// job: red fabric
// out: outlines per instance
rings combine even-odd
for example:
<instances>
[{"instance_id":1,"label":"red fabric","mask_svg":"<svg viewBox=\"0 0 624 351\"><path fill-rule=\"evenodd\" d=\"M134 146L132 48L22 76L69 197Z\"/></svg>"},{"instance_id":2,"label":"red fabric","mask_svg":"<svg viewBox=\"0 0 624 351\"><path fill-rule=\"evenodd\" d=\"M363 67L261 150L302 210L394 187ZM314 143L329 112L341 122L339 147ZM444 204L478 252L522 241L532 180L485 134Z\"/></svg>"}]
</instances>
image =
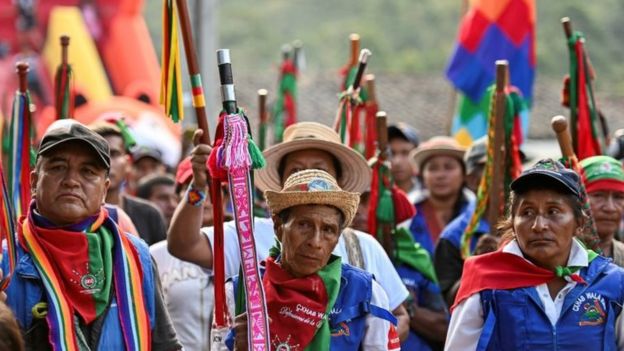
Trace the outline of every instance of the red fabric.
<instances>
[{"instance_id":1,"label":"red fabric","mask_svg":"<svg viewBox=\"0 0 624 351\"><path fill-rule=\"evenodd\" d=\"M357 151L361 151L363 144L363 134L362 136L360 117L364 111L364 107L360 104L355 106L351 117L351 123L349 131L350 138L349 136L350 141L349 146Z\"/></svg>"},{"instance_id":2,"label":"red fabric","mask_svg":"<svg viewBox=\"0 0 624 351\"><path fill-rule=\"evenodd\" d=\"M217 327L225 327L227 324L227 303L225 295L225 279L224 244L223 213L223 207L215 204L222 204L222 197L220 189L220 182L213 178L211 181L211 187L218 190L211 191L211 200L213 204L214 242L213 252L214 252L213 268L214 278L215 307L215 323Z\"/></svg>"},{"instance_id":3,"label":"red fabric","mask_svg":"<svg viewBox=\"0 0 624 351\"><path fill-rule=\"evenodd\" d=\"M435 209L431 205L429 201L425 201L423 204L422 209L428 231L434 245L436 245L442 230L444 227L438 220L438 218L435 213Z\"/></svg>"},{"instance_id":4,"label":"red fabric","mask_svg":"<svg viewBox=\"0 0 624 351\"><path fill-rule=\"evenodd\" d=\"M208 163L210 175L211 177L216 178L221 181L227 181L228 178L227 171L221 167L218 163L220 157L219 154L222 150L221 148L224 138L224 127L223 125L226 114L227 113L223 112L219 115L219 121L216 130L215 140L213 146L213 148L209 156Z\"/></svg>"},{"instance_id":5,"label":"red fabric","mask_svg":"<svg viewBox=\"0 0 624 351\"><path fill-rule=\"evenodd\" d=\"M617 191L624 192L624 182L612 179L604 179L588 183L585 179L586 191L588 194L597 191L601 190L612 191Z\"/></svg>"},{"instance_id":6,"label":"red fabric","mask_svg":"<svg viewBox=\"0 0 624 351\"><path fill-rule=\"evenodd\" d=\"M470 53L474 53L478 49L485 31L490 27L490 22L477 8L471 8L464 17L459 28L459 41Z\"/></svg>"},{"instance_id":7,"label":"red fabric","mask_svg":"<svg viewBox=\"0 0 624 351\"><path fill-rule=\"evenodd\" d=\"M294 99L290 93L286 92L284 96L284 108L286 112L286 116L285 127L287 127L297 122L295 103Z\"/></svg>"},{"instance_id":8,"label":"red fabric","mask_svg":"<svg viewBox=\"0 0 624 351\"><path fill-rule=\"evenodd\" d=\"M575 43L575 49L577 57L578 67L577 101L577 143L575 151L579 160L589 157L602 154L598 140L594 137L594 133L591 119L589 101L587 93L587 78L585 74L585 56L582 42L580 40Z\"/></svg>"},{"instance_id":9,"label":"red fabric","mask_svg":"<svg viewBox=\"0 0 624 351\"><path fill-rule=\"evenodd\" d=\"M554 272L539 267L530 263L523 258L513 254L503 252L501 249L497 251L482 255L470 257L465 261L461 280L461 284L454 303L451 309L453 309L467 298L474 294L484 290L495 289L513 289L534 286L548 282L556 277Z\"/></svg>"},{"instance_id":10,"label":"red fabric","mask_svg":"<svg viewBox=\"0 0 624 351\"><path fill-rule=\"evenodd\" d=\"M368 219L368 230L371 235L376 236L377 232L377 210L379 198L379 161L376 161L372 168L372 172L371 189L369 198Z\"/></svg>"},{"instance_id":11,"label":"red fabric","mask_svg":"<svg viewBox=\"0 0 624 351\"><path fill-rule=\"evenodd\" d=\"M400 339L398 335L398 333L394 325L390 325L390 328L388 334L388 339L387 350L390 351L397 351L401 350Z\"/></svg>"},{"instance_id":12,"label":"red fabric","mask_svg":"<svg viewBox=\"0 0 624 351\"><path fill-rule=\"evenodd\" d=\"M275 262L273 258L269 258L266 262L266 270L263 280L266 295L267 307L271 321L270 331L272 340L289 340L289 345L299 345L299 349L303 350L312 340L325 314L328 302L328 295L322 278L317 274L299 278L294 277Z\"/></svg>"},{"instance_id":13,"label":"red fabric","mask_svg":"<svg viewBox=\"0 0 624 351\"><path fill-rule=\"evenodd\" d=\"M525 41L527 36L531 35L532 27L531 23L527 19L531 18L531 10L524 0L520 1L516 0L517 1L508 1L508 4L495 22L502 32L504 32L507 38L511 40L515 46L520 46Z\"/></svg>"},{"instance_id":14,"label":"red fabric","mask_svg":"<svg viewBox=\"0 0 624 351\"><path fill-rule=\"evenodd\" d=\"M416 209L414 205L410 202L406 194L403 190L399 188L395 185L391 188L394 208L395 221L395 225L400 223L413 217L416 213Z\"/></svg>"},{"instance_id":15,"label":"red fabric","mask_svg":"<svg viewBox=\"0 0 624 351\"><path fill-rule=\"evenodd\" d=\"M55 275L61 279L62 293L67 299L70 305L88 324L94 321L96 317L96 308L95 301L92 295L83 293L85 289L80 282L81 277L89 273L89 248L87 236L80 232L63 230L58 228L48 229L35 225L29 220L30 229L35 236L38 242L49 258ZM96 223L101 223L108 214L106 210L101 210ZM22 225L18 225L18 233L20 243L26 242L22 235ZM21 217L20 222L24 221L28 217Z\"/></svg>"},{"instance_id":16,"label":"red fabric","mask_svg":"<svg viewBox=\"0 0 624 351\"><path fill-rule=\"evenodd\" d=\"M373 102L366 102L365 107L366 111L365 120L365 124L366 128L365 133L365 151L364 155L367 160L375 156L377 136L376 129L376 114L378 111L378 105Z\"/></svg>"}]
</instances>

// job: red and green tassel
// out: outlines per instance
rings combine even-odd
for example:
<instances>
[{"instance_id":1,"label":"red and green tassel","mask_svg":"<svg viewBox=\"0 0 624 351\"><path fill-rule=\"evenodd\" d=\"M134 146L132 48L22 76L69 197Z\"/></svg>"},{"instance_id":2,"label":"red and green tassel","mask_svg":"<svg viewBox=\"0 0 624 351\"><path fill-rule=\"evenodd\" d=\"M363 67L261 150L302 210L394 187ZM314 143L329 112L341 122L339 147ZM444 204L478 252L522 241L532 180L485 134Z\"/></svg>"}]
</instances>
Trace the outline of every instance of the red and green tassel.
<instances>
[{"instance_id":1,"label":"red and green tassel","mask_svg":"<svg viewBox=\"0 0 624 351\"><path fill-rule=\"evenodd\" d=\"M297 110L296 106L297 92L297 69L294 61L290 56L286 54L280 69L280 80L277 95L277 100L274 105L273 110L273 123L275 143L281 142L283 138L283 133L285 128L297 122Z\"/></svg>"}]
</instances>

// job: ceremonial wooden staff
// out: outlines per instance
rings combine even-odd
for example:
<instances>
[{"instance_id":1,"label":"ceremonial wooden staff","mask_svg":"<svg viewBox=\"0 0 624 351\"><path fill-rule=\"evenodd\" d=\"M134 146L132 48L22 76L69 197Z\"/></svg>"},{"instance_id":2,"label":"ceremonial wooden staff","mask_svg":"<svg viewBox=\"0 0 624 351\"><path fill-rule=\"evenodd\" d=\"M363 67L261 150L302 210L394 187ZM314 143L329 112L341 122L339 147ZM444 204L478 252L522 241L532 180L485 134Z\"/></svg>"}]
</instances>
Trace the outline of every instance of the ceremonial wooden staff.
<instances>
[{"instance_id":1,"label":"ceremonial wooden staff","mask_svg":"<svg viewBox=\"0 0 624 351\"><path fill-rule=\"evenodd\" d=\"M27 212L31 197L30 180L30 174L34 159L31 146L32 134L31 101L30 95L27 84L27 76L29 69L29 65L24 62L19 62L16 66L19 82L19 87L14 99L12 109L12 115L10 123L9 171L9 190L11 194L11 200L18 218Z\"/></svg>"},{"instance_id":2,"label":"ceremonial wooden staff","mask_svg":"<svg viewBox=\"0 0 624 351\"><path fill-rule=\"evenodd\" d=\"M72 76L73 74L72 69L68 62L68 48L70 41L70 37L66 35L62 35L60 38L61 50L61 62L57 69L55 76L55 97L56 119L73 118L74 102L74 98L71 83Z\"/></svg>"},{"instance_id":3,"label":"ceremonial wooden staff","mask_svg":"<svg viewBox=\"0 0 624 351\"><path fill-rule=\"evenodd\" d=\"M193 98L192 102L196 116L198 128L204 131L201 138L201 143L211 145L210 134L205 107L205 100L204 96L200 70L197 61L197 53L193 39L186 0L176 0L184 45L186 59L189 72Z\"/></svg>"},{"instance_id":4,"label":"ceremonial wooden staff","mask_svg":"<svg viewBox=\"0 0 624 351\"><path fill-rule=\"evenodd\" d=\"M368 97L365 103L365 127L366 125L365 134L365 147L364 158L369 159L375 155L375 143L377 140L377 132L376 117L378 110L378 104L376 96L375 81L375 76L372 74L367 74L364 78Z\"/></svg>"},{"instance_id":5,"label":"ceremonial wooden staff","mask_svg":"<svg viewBox=\"0 0 624 351\"><path fill-rule=\"evenodd\" d=\"M352 116L354 108L359 101L358 92L364 72L366 68L369 56L371 56L370 50L366 49L362 49L359 56L359 61L353 82L340 96L340 101L334 125L334 129L338 132L341 137L341 142L346 145L352 146L349 135L351 130Z\"/></svg>"},{"instance_id":6,"label":"ceremonial wooden staff","mask_svg":"<svg viewBox=\"0 0 624 351\"><path fill-rule=\"evenodd\" d=\"M493 152L493 164L492 183L489 189L488 202L488 212L487 217L491 227L494 231L499 218L503 213L504 209L504 180L505 174L504 170L505 164L505 136L504 123L506 107L506 96L505 89L507 85L508 71L508 61L499 59L496 63L496 85L492 103L495 110L493 127L494 129L494 135L492 148Z\"/></svg>"},{"instance_id":7,"label":"ceremonial wooden staff","mask_svg":"<svg viewBox=\"0 0 624 351\"><path fill-rule=\"evenodd\" d=\"M605 131L606 126L601 121L594 95L593 81L595 77L595 71L592 66L585 45L585 39L581 32L573 32L571 21L568 17L563 17L561 21L564 31L570 56L570 74L564 81L564 98L567 98L567 104L570 110L570 124L572 143L576 155L581 159L592 156L602 154L606 148ZM568 94L565 96L566 90Z\"/></svg>"},{"instance_id":8,"label":"ceremonial wooden staff","mask_svg":"<svg viewBox=\"0 0 624 351\"><path fill-rule=\"evenodd\" d=\"M551 126L556 135L556 136L563 158L567 164L565 165L574 170L580 175L582 175L582 171L577 158L574 152L571 136L569 132L567 119L563 116L559 115L553 117L551 120ZM586 244L588 248L595 250L599 249L600 239L597 233L596 225L591 212L591 207L587 193L583 183L581 181L580 188L584 211L585 211L589 218L585 225L584 235L580 239Z\"/></svg>"},{"instance_id":9,"label":"ceremonial wooden staff","mask_svg":"<svg viewBox=\"0 0 624 351\"><path fill-rule=\"evenodd\" d=\"M387 124L387 114L383 111L379 111L376 115L377 139L378 147L377 162L384 165L389 174L391 168L389 158ZM394 218L389 218L389 221L383 221L377 225L381 225L382 236L381 241L383 247L389 257L393 258L395 253L395 247L392 233L395 225ZM391 192L392 183L385 184L385 186L387 191ZM379 182L383 182L390 179L383 179L380 176ZM384 206L393 205L392 201ZM394 214L394 210L392 210L392 214ZM376 234L374 231L372 234Z\"/></svg>"},{"instance_id":10,"label":"ceremonial wooden staff","mask_svg":"<svg viewBox=\"0 0 624 351\"><path fill-rule=\"evenodd\" d=\"M219 169L213 174L213 178L224 180L224 172L228 182L230 197L232 201L234 218L239 242L242 274L239 278L239 284L245 287L245 304L248 317L247 322L247 329L248 345L251 350L270 350L269 324L263 285L260 275L253 231L253 198L252 169L264 166L264 160L261 153L251 138L248 120L242 111L237 106L231 64L230 53L228 49L217 50L217 56L224 113L220 114L214 149L211 155L211 174L213 167Z\"/></svg>"},{"instance_id":11,"label":"ceremonial wooden staff","mask_svg":"<svg viewBox=\"0 0 624 351\"><path fill-rule=\"evenodd\" d=\"M260 89L257 91L258 99L259 117L258 140L258 145L261 151L266 148L266 136L268 119L267 104L267 97L268 91L265 89Z\"/></svg>"}]
</instances>

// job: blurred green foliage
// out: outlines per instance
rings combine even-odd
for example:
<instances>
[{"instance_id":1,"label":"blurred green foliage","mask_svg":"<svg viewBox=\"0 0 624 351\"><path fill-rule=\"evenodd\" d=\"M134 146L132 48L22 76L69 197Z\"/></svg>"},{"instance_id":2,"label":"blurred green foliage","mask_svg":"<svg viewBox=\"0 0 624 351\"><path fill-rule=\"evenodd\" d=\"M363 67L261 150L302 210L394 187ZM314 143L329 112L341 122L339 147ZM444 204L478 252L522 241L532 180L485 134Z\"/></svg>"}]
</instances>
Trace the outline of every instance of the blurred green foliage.
<instances>
[{"instance_id":1,"label":"blurred green foliage","mask_svg":"<svg viewBox=\"0 0 624 351\"><path fill-rule=\"evenodd\" d=\"M463 0L317 0L313 1L295 0L228 0L217 2L217 24L220 47L228 47L235 52L237 71L244 73L275 68L279 62L281 45L297 39L303 40L309 73L337 70L348 60L349 52L348 35L354 31L362 36L362 46L372 49L374 56L370 64L370 71L415 74L437 72L443 76L445 67L454 47ZM602 0L597 2L582 0L538 0L537 48L538 60L538 78L559 79L568 71L568 59L560 17L571 17L574 28L584 32L590 56L598 75L597 86L601 91L609 90L616 94L624 94L624 65L617 64L624 58L624 46L620 44L624 35L624 29L618 16L624 12L624 0ZM146 1L145 14L158 51L160 44L160 1Z\"/></svg>"}]
</instances>

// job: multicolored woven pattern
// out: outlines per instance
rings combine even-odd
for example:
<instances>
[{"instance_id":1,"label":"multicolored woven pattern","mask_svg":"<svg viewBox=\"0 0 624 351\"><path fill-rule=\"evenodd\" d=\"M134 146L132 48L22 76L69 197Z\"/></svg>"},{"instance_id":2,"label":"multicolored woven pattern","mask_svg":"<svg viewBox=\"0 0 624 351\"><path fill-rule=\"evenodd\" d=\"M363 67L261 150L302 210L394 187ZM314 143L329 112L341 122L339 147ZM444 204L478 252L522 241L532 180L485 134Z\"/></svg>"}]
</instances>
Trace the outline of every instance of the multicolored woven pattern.
<instances>
[{"instance_id":1,"label":"multicolored woven pattern","mask_svg":"<svg viewBox=\"0 0 624 351\"><path fill-rule=\"evenodd\" d=\"M17 219L23 214L26 214L30 201L31 196L30 179L30 173L36 158L31 144L33 137L33 133L31 111L31 99L29 91L23 92L17 91L13 102L12 115L10 125L9 158L9 188L10 196Z\"/></svg>"},{"instance_id":2,"label":"multicolored woven pattern","mask_svg":"<svg viewBox=\"0 0 624 351\"><path fill-rule=\"evenodd\" d=\"M166 115L170 117L175 123L183 119L183 112L181 70L178 35L177 14L178 9L174 0L163 0L163 35L162 58L161 86L160 103L164 105ZM193 89L193 106L200 106L204 104L203 95L200 78L193 76L191 82Z\"/></svg>"},{"instance_id":3,"label":"multicolored woven pattern","mask_svg":"<svg viewBox=\"0 0 624 351\"><path fill-rule=\"evenodd\" d=\"M472 141L486 134L487 122L487 109L479 109L480 113L476 113L475 107L482 105L486 90L495 80L495 61L504 59L509 61L511 84L517 87L529 106L532 99L532 90L536 68L535 33L536 13L534 0L471 0L469 10L463 18L458 33L458 41L446 71L447 77L458 90L463 94L458 115L456 115L452 132L463 145L467 145Z\"/></svg>"}]
</instances>

